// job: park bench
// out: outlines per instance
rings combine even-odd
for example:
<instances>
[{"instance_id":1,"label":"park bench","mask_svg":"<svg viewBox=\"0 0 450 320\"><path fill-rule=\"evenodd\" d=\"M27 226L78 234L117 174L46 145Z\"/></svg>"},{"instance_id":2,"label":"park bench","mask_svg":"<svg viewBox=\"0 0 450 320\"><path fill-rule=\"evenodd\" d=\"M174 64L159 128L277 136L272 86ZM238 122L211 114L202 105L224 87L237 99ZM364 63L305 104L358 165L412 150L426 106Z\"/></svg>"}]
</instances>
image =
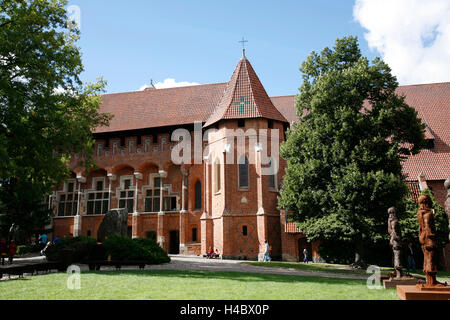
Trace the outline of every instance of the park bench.
<instances>
[{"instance_id":1,"label":"park bench","mask_svg":"<svg viewBox=\"0 0 450 320\"><path fill-rule=\"evenodd\" d=\"M16 276L23 277L24 274L33 274L31 275L37 274L40 272L48 272L52 270L56 270L60 271L64 269L61 263L57 262L41 262L39 263L26 264L16 265L11 265L4 267L0 267L0 279L5 275L12 276Z\"/></svg>"},{"instance_id":2,"label":"park bench","mask_svg":"<svg viewBox=\"0 0 450 320\"><path fill-rule=\"evenodd\" d=\"M220 259L220 255L218 254L214 254L211 256L209 256L206 254L202 256L205 258L212 259Z\"/></svg>"},{"instance_id":3,"label":"park bench","mask_svg":"<svg viewBox=\"0 0 450 320\"><path fill-rule=\"evenodd\" d=\"M143 270L147 264L150 264L146 261L118 261L110 260L112 261L102 260L99 260L95 261L86 261L85 263L89 266L89 270L95 270L99 271L102 266L116 267L116 270L121 270L121 267L126 266L138 266L140 270Z\"/></svg>"}]
</instances>

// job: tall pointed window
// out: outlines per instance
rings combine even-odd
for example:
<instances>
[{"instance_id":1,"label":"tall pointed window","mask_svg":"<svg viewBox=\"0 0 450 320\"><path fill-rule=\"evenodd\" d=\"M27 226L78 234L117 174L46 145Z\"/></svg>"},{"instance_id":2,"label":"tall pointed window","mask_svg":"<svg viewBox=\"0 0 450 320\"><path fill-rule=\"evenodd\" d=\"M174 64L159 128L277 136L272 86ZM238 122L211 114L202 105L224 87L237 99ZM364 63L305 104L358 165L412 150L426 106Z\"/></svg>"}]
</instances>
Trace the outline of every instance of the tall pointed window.
<instances>
[{"instance_id":1,"label":"tall pointed window","mask_svg":"<svg viewBox=\"0 0 450 320\"><path fill-rule=\"evenodd\" d=\"M272 159L271 157L269 160L268 167L273 169L273 174L272 174L268 176L269 182L269 186L268 184L269 189L273 190L277 190L277 175L275 171L275 166L272 168L273 165L275 165L275 164Z\"/></svg>"},{"instance_id":2,"label":"tall pointed window","mask_svg":"<svg viewBox=\"0 0 450 320\"><path fill-rule=\"evenodd\" d=\"M198 181L195 184L195 198L194 209L196 210L200 210L202 207L202 192L201 183L202 182Z\"/></svg>"},{"instance_id":3,"label":"tall pointed window","mask_svg":"<svg viewBox=\"0 0 450 320\"><path fill-rule=\"evenodd\" d=\"M242 189L248 189L249 187L249 164L248 159L246 156L242 156L239 160L239 188Z\"/></svg>"},{"instance_id":4,"label":"tall pointed window","mask_svg":"<svg viewBox=\"0 0 450 320\"><path fill-rule=\"evenodd\" d=\"M221 174L220 169L221 171L220 165L220 161L217 157L214 163L214 177L215 179L214 190L216 193L220 191L221 189Z\"/></svg>"}]
</instances>

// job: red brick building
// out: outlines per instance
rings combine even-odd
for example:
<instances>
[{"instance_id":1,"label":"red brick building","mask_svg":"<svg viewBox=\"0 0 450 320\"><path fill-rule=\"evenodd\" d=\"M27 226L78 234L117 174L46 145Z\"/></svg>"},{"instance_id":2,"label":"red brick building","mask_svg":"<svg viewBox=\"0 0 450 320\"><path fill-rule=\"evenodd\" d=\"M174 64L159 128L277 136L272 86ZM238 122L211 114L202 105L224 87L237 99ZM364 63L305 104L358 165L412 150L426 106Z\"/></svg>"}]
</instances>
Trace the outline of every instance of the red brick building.
<instances>
[{"instance_id":1,"label":"red brick building","mask_svg":"<svg viewBox=\"0 0 450 320\"><path fill-rule=\"evenodd\" d=\"M95 130L95 161L98 168L86 175L84 168L77 165L81 155L75 154L71 161L72 177L50 196L50 204L55 210L53 221L54 235L63 236L89 235L94 238L106 212L114 208L127 208L129 212L128 230L131 237L147 237L156 239L169 253L198 255L206 252L210 247L218 250L223 257L238 259L259 259L263 254L266 240L272 246L272 257L281 257L285 260L297 260L303 247L310 247L314 257L318 259L318 245L309 245L300 231L277 210L277 195L286 163L274 153L285 138L284 131L297 119L294 96L270 98L244 54L228 83L222 83L167 89L150 88L142 91L104 95L100 111L115 115L109 126ZM402 87L398 91L407 95L407 102L418 110L420 115L429 126L430 149L410 158L405 165L408 181L415 181L420 173L424 173L428 183L438 194L438 199L442 204L445 200L440 194L445 179L450 176L450 158L449 111L450 83ZM182 156L190 154L191 162L178 163L173 156L182 140L171 138L180 129L184 129L192 148L182 150ZM276 162L280 169L272 174L262 173ZM243 148L239 147L237 132L244 133ZM215 129L209 135L204 134L210 129Z\"/></svg>"}]
</instances>

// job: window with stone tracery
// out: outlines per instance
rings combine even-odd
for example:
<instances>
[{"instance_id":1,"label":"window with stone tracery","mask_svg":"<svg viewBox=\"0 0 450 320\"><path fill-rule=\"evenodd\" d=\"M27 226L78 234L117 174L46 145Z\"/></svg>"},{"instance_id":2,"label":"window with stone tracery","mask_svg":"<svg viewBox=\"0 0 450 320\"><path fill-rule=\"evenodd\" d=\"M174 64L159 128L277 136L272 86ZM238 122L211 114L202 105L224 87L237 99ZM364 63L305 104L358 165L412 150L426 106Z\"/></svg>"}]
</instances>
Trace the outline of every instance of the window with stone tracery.
<instances>
[{"instance_id":1,"label":"window with stone tracery","mask_svg":"<svg viewBox=\"0 0 450 320\"><path fill-rule=\"evenodd\" d=\"M154 177L153 180L152 188L150 188L146 189L145 194L145 209L144 211L148 213L152 213L159 212L160 210L160 198L161 194L160 192L161 182L161 178L159 177Z\"/></svg>"},{"instance_id":2,"label":"window with stone tracery","mask_svg":"<svg viewBox=\"0 0 450 320\"><path fill-rule=\"evenodd\" d=\"M78 193L76 190L76 181L75 180L65 183L64 191L58 193L58 216L62 217L63 216L74 216L77 214L78 204Z\"/></svg>"},{"instance_id":3,"label":"window with stone tracery","mask_svg":"<svg viewBox=\"0 0 450 320\"><path fill-rule=\"evenodd\" d=\"M108 190L105 190L105 184L104 179L94 179L94 191L88 191L86 197L87 195L87 208L86 215L93 215L106 214L108 210L109 205L109 201L110 195Z\"/></svg>"},{"instance_id":4,"label":"window with stone tracery","mask_svg":"<svg viewBox=\"0 0 450 320\"><path fill-rule=\"evenodd\" d=\"M122 209L128 209L128 213L130 213L134 212L134 200L135 192L132 187L133 178L131 177L125 177L121 182L121 188L119 191L119 208Z\"/></svg>"}]
</instances>

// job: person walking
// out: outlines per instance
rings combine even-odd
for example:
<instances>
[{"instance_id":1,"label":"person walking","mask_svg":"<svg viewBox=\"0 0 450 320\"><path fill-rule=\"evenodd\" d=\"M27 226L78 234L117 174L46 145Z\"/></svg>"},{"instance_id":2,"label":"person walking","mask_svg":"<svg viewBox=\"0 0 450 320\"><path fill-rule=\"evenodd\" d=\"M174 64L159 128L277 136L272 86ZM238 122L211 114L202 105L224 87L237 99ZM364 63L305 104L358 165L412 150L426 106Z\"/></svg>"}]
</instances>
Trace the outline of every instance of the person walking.
<instances>
[{"instance_id":1,"label":"person walking","mask_svg":"<svg viewBox=\"0 0 450 320\"><path fill-rule=\"evenodd\" d=\"M306 248L303 250L303 254L304 256L303 261L304 263L308 263L308 250Z\"/></svg>"},{"instance_id":2,"label":"person walking","mask_svg":"<svg viewBox=\"0 0 450 320\"><path fill-rule=\"evenodd\" d=\"M412 268L413 272L416 273L417 273L416 267L414 254L414 250L412 242L411 241L408 245L408 248L406 249L407 259L407 273L409 273L411 268Z\"/></svg>"},{"instance_id":3,"label":"person walking","mask_svg":"<svg viewBox=\"0 0 450 320\"><path fill-rule=\"evenodd\" d=\"M271 260L270 255L270 247L268 242L266 239L265 244L265 249L263 261L265 262L269 262Z\"/></svg>"},{"instance_id":4,"label":"person walking","mask_svg":"<svg viewBox=\"0 0 450 320\"><path fill-rule=\"evenodd\" d=\"M6 240L4 239L3 238L0 242L0 254L1 264L4 265L5 259L7 255L7 249L8 249Z\"/></svg>"},{"instance_id":5,"label":"person walking","mask_svg":"<svg viewBox=\"0 0 450 320\"><path fill-rule=\"evenodd\" d=\"M44 249L45 248L47 244L48 236L45 234L41 234L43 235L40 235L39 239L39 243L41 247L41 249Z\"/></svg>"},{"instance_id":6,"label":"person walking","mask_svg":"<svg viewBox=\"0 0 450 320\"><path fill-rule=\"evenodd\" d=\"M13 262L14 255L17 253L17 246L14 240L11 240L11 241L8 247L8 252L9 262L10 266Z\"/></svg>"}]
</instances>

